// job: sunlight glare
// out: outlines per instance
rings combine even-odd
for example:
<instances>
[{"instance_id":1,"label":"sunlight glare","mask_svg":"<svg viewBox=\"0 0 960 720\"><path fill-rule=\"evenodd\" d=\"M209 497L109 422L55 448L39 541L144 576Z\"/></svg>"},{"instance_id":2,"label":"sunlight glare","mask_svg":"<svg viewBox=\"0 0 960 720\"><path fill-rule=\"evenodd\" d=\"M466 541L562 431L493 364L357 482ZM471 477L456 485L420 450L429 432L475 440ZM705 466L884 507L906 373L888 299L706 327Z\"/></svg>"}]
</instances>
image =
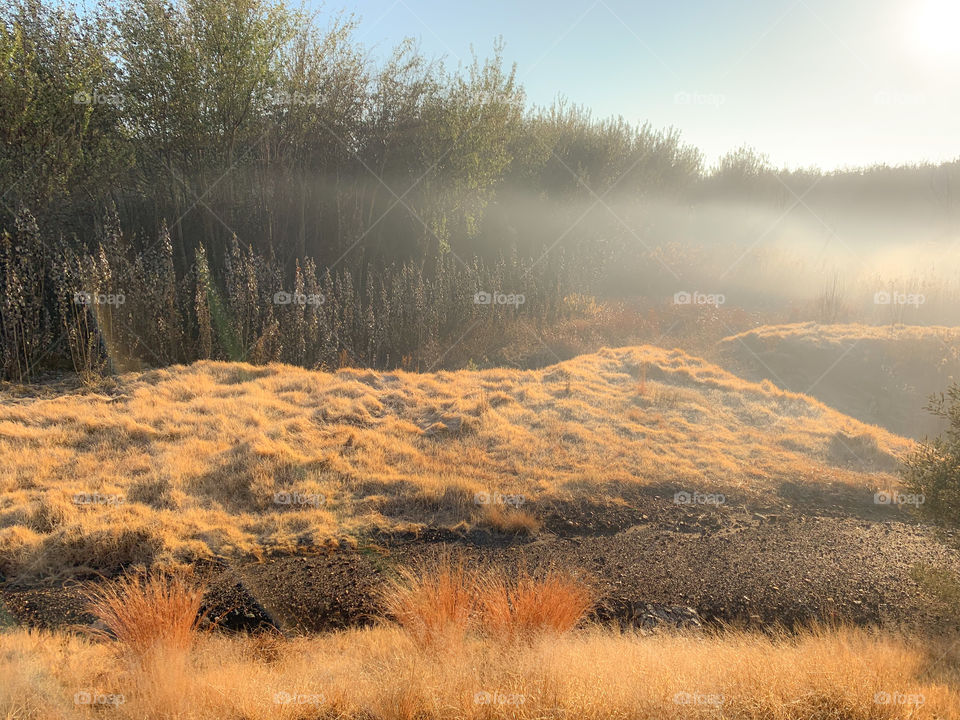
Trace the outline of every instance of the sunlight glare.
<instances>
[{"instance_id":1,"label":"sunlight glare","mask_svg":"<svg viewBox=\"0 0 960 720\"><path fill-rule=\"evenodd\" d=\"M960 56L960 0L928 0L919 9L914 17L912 39L915 48L926 55L937 58Z\"/></svg>"}]
</instances>

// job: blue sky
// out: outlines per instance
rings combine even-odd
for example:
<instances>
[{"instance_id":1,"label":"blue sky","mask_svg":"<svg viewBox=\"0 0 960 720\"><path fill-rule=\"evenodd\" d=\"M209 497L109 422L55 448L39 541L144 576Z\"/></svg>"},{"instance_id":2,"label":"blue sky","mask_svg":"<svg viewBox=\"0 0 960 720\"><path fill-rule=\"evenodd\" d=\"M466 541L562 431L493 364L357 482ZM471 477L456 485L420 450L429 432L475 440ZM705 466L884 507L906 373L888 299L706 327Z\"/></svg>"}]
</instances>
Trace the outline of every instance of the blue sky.
<instances>
[{"instance_id":1,"label":"blue sky","mask_svg":"<svg viewBox=\"0 0 960 720\"><path fill-rule=\"evenodd\" d=\"M482 58L490 53L496 36L504 38L506 60L516 63L530 102L549 105L558 94L591 108L597 116L620 115L633 122L649 120L656 127L675 126L712 161L728 150L747 143L768 154L776 166L824 168L953 159L960 155L960 0L667 0L656 2L621 0L485 0L481 3L431 0L360 0L338 4L330 0L325 10L344 9L360 17L357 39L383 57L402 37L415 37L428 57L443 57L450 66L469 62L471 44Z\"/></svg>"}]
</instances>

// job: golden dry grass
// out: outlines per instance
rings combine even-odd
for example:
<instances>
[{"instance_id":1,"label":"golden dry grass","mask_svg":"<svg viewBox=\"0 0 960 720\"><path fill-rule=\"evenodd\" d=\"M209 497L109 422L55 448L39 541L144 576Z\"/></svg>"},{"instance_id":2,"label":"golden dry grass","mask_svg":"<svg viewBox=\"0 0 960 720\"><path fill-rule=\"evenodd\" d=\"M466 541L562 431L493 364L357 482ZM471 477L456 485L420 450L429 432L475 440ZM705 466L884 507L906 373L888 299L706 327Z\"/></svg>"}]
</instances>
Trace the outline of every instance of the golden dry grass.
<instances>
[{"instance_id":1,"label":"golden dry grass","mask_svg":"<svg viewBox=\"0 0 960 720\"><path fill-rule=\"evenodd\" d=\"M485 524L503 533L534 535L541 529L541 523L532 512L518 508L504 507L492 504L485 509L482 519Z\"/></svg>"},{"instance_id":2,"label":"golden dry grass","mask_svg":"<svg viewBox=\"0 0 960 720\"><path fill-rule=\"evenodd\" d=\"M551 569L544 577L534 577L523 569L508 578L501 572L484 576L480 580L477 592L481 630L492 638L509 641L532 638L545 633L562 633L574 629L595 605L595 597L589 586L569 573Z\"/></svg>"},{"instance_id":3,"label":"golden dry grass","mask_svg":"<svg viewBox=\"0 0 960 720\"><path fill-rule=\"evenodd\" d=\"M381 595L382 603L387 615L408 633L420 645L429 646L463 640L468 632L473 621L476 605L475 589L477 581L476 572L466 567L461 558L455 559L447 556L441 558L433 568L403 568L397 577L388 582Z\"/></svg>"},{"instance_id":4,"label":"golden dry grass","mask_svg":"<svg viewBox=\"0 0 960 720\"><path fill-rule=\"evenodd\" d=\"M824 324L813 322L763 326L726 338L723 342L728 343L737 339L752 337L774 340L797 338L811 343L828 344L846 340L875 340L917 343L926 343L934 340L940 348L941 353L960 343L960 328L945 326L896 325L867 325L859 323Z\"/></svg>"},{"instance_id":5,"label":"golden dry grass","mask_svg":"<svg viewBox=\"0 0 960 720\"><path fill-rule=\"evenodd\" d=\"M115 639L134 656L142 660L155 651L185 651L191 647L196 638L196 632L201 620L200 612L205 589L178 577L165 577L158 574L152 574L146 577L125 576L117 580L92 587L88 592L90 613L100 622L102 633Z\"/></svg>"},{"instance_id":6,"label":"golden dry grass","mask_svg":"<svg viewBox=\"0 0 960 720\"><path fill-rule=\"evenodd\" d=\"M755 328L724 339L717 346L716 351L721 363L729 370L754 380L768 379L785 388L809 393L833 407L865 422L877 424L908 437L934 436L945 430L945 425L929 415L924 409L929 395L945 391L950 382L960 377L960 328L937 326L839 324L825 325L809 322Z\"/></svg>"},{"instance_id":7,"label":"golden dry grass","mask_svg":"<svg viewBox=\"0 0 960 720\"><path fill-rule=\"evenodd\" d=\"M422 647L459 646L469 634L481 634L497 640L511 642L535 637L542 634L567 632L581 623L595 604L595 595L584 581L567 572L552 570L536 578L524 569L509 575L501 571L481 571L468 567L462 558L445 555L429 566L402 569L398 577L390 581L381 593L382 604L388 617L400 625Z\"/></svg>"},{"instance_id":8,"label":"golden dry grass","mask_svg":"<svg viewBox=\"0 0 960 720\"><path fill-rule=\"evenodd\" d=\"M729 632L720 635L666 634L646 637L591 628L557 636L545 636L528 643L506 644L481 637L472 638L450 653L421 647L400 628L384 627L295 640L203 635L185 664L129 665L110 643L95 643L81 637L22 631L0 632L0 717L33 720L104 717L141 720L159 718L240 720L328 718L394 720L485 720L489 718L607 720L713 718L732 720L875 720L953 718L960 712L958 653L953 637L934 647L862 629L816 630L792 637Z\"/></svg>"},{"instance_id":9,"label":"golden dry grass","mask_svg":"<svg viewBox=\"0 0 960 720\"><path fill-rule=\"evenodd\" d=\"M11 629L0 634L0 716L28 720L104 717L139 719L283 719L340 718L344 720L551 719L724 718L731 720L871 720L955 717L960 708L960 646L953 637L923 641L863 628L812 628L794 635L739 632L638 634L591 626L574 630L593 601L588 587L557 570L537 579L521 571L512 579L473 571L449 555L430 569L406 572L384 592L399 624L296 639L267 635L222 636L196 633L197 594L191 586L159 578L124 580L99 593L99 614L119 639L93 642L86 636Z\"/></svg>"},{"instance_id":10,"label":"golden dry grass","mask_svg":"<svg viewBox=\"0 0 960 720\"><path fill-rule=\"evenodd\" d=\"M503 369L422 374L348 369L329 374L290 367L208 362L120 376L113 395L86 392L44 398L0 393L0 570L8 576L46 576L92 569L108 572L131 566L172 566L212 555L254 555L347 543L366 530L485 524L508 531L536 531L539 508L551 500L586 499L592 502L644 485L673 484L693 490L739 489L746 494L772 493L781 483L840 483L870 491L895 484L889 463L911 445L908 441L845 416L808 397L740 379L683 351L640 347L601 351L534 372ZM477 493L523 499L501 509L476 503ZM867 462L853 465L835 453L838 439Z\"/></svg>"}]
</instances>

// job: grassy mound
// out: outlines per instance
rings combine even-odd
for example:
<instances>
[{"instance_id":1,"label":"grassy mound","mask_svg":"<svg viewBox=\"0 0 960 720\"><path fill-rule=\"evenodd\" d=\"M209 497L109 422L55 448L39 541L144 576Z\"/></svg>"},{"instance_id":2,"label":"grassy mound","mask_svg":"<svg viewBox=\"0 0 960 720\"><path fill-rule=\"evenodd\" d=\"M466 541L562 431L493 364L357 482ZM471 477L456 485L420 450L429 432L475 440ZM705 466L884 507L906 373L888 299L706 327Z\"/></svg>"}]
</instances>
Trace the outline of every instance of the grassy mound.
<instances>
[{"instance_id":1,"label":"grassy mound","mask_svg":"<svg viewBox=\"0 0 960 720\"><path fill-rule=\"evenodd\" d=\"M720 364L738 375L757 382L768 380L785 389L810 395L863 422L879 425L906 437L935 436L945 428L924 410L928 396L945 390L952 379L960 378L960 328L907 326L827 325L803 323L762 327L726 338L718 344Z\"/></svg>"},{"instance_id":2,"label":"grassy mound","mask_svg":"<svg viewBox=\"0 0 960 720\"><path fill-rule=\"evenodd\" d=\"M352 370L324 374L282 365L263 366L210 362L121 376L110 393L82 392L45 397L0 392L0 572L10 577L189 562L203 557L303 551L351 542L366 532L483 526L510 532L536 532L538 509L558 498L622 501L625 489L656 486L693 492L723 491L762 495L783 484L843 484L869 492L895 483L889 471L911 442L852 419L808 397L779 389L769 382L750 383L685 352L645 346L601 351L534 372L503 369L425 374Z\"/></svg>"}]
</instances>

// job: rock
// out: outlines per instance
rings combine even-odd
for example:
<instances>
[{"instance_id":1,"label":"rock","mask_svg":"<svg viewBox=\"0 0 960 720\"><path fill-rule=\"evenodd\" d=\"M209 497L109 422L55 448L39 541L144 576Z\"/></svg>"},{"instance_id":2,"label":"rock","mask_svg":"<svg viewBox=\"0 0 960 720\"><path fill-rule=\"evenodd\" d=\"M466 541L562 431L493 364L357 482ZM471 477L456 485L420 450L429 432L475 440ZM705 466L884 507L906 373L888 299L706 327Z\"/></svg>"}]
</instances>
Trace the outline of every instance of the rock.
<instances>
[{"instance_id":1,"label":"rock","mask_svg":"<svg viewBox=\"0 0 960 720\"><path fill-rule=\"evenodd\" d=\"M698 613L694 608L687 606L675 606L656 603L643 603L626 601L606 610L602 615L609 615L612 620L619 621L621 625L649 630L665 627L696 629L702 628L703 622Z\"/></svg>"}]
</instances>

